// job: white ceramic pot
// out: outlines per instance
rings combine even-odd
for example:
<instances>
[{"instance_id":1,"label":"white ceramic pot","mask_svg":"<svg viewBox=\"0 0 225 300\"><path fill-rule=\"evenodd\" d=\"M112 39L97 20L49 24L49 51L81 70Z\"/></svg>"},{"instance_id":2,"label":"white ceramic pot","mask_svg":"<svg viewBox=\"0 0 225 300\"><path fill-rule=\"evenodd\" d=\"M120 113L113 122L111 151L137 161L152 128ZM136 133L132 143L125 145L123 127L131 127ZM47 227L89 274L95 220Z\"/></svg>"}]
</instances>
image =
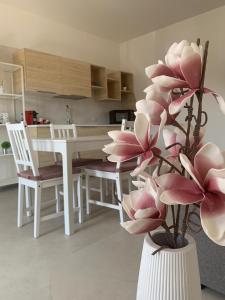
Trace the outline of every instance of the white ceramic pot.
<instances>
[{"instance_id":1,"label":"white ceramic pot","mask_svg":"<svg viewBox=\"0 0 225 300\"><path fill-rule=\"evenodd\" d=\"M197 255L195 240L190 236L186 236L188 243L185 247L178 249L165 249L152 256L152 253L160 247L152 241L147 234L144 240L141 262L140 267L137 294L137 300L202 300L201 291L199 269Z\"/></svg>"}]
</instances>

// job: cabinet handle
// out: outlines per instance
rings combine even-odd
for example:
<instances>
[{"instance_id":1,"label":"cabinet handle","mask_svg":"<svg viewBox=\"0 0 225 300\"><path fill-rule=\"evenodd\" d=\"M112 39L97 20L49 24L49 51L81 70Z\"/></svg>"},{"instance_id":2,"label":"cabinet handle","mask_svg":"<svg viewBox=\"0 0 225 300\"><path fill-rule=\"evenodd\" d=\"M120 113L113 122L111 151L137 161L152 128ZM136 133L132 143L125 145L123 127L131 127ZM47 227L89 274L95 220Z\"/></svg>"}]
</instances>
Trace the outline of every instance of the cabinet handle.
<instances>
[{"instance_id":1,"label":"cabinet handle","mask_svg":"<svg viewBox=\"0 0 225 300\"><path fill-rule=\"evenodd\" d=\"M54 95L58 94L55 92L47 91L43 91L39 90L37 92L41 93L45 93Z\"/></svg>"}]
</instances>

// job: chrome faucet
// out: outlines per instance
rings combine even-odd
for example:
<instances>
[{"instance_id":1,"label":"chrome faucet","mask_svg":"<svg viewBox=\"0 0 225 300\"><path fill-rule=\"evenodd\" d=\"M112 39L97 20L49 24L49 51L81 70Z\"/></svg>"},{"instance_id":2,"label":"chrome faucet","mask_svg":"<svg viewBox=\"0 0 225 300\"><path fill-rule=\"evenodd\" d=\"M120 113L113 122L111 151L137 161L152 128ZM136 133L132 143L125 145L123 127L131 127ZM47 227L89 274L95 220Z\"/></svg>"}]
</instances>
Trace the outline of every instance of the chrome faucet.
<instances>
[{"instance_id":1,"label":"chrome faucet","mask_svg":"<svg viewBox=\"0 0 225 300\"><path fill-rule=\"evenodd\" d=\"M68 105L66 105L66 124L72 124L71 108L69 105Z\"/></svg>"}]
</instances>

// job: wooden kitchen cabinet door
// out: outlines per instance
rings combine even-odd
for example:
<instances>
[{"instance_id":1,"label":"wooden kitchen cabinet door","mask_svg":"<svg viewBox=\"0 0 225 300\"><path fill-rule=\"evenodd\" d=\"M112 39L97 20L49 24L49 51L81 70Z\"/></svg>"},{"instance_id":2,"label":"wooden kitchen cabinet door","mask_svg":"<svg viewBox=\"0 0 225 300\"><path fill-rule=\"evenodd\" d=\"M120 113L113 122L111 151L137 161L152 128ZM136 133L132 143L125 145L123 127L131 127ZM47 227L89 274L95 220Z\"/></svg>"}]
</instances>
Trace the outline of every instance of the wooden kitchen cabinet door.
<instances>
[{"instance_id":1,"label":"wooden kitchen cabinet door","mask_svg":"<svg viewBox=\"0 0 225 300\"><path fill-rule=\"evenodd\" d=\"M14 56L14 61L24 66L24 71L25 91L37 91L49 93L53 93L58 94L61 89L61 79L60 66L61 68L60 62L61 58L58 56L45 53L33 50L27 49L22 49L17 52Z\"/></svg>"},{"instance_id":2,"label":"wooden kitchen cabinet door","mask_svg":"<svg viewBox=\"0 0 225 300\"><path fill-rule=\"evenodd\" d=\"M71 59L63 58L61 58L61 90L60 94L69 96L71 95L75 95L85 97L91 97L91 69L90 64Z\"/></svg>"},{"instance_id":3,"label":"wooden kitchen cabinet door","mask_svg":"<svg viewBox=\"0 0 225 300\"><path fill-rule=\"evenodd\" d=\"M45 92L56 93L56 94L60 92L61 85L60 70L60 57L53 55L36 51L25 49L25 58L26 80L26 90L33 91L40 91Z\"/></svg>"}]
</instances>

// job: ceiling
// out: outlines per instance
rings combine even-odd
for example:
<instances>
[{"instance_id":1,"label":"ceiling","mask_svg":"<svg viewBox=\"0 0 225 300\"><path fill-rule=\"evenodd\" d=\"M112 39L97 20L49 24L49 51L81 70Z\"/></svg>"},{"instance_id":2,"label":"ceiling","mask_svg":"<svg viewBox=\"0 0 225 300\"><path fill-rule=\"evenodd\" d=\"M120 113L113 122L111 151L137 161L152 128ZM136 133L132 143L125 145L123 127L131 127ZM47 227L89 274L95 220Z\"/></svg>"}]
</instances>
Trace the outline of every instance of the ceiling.
<instances>
[{"instance_id":1,"label":"ceiling","mask_svg":"<svg viewBox=\"0 0 225 300\"><path fill-rule=\"evenodd\" d=\"M3 4L11 5L33 13L71 26L79 30L91 33L98 36L117 42L121 42L158 29L182 20L205 12L212 9L225 5L225 0L0 0Z\"/></svg>"}]
</instances>

